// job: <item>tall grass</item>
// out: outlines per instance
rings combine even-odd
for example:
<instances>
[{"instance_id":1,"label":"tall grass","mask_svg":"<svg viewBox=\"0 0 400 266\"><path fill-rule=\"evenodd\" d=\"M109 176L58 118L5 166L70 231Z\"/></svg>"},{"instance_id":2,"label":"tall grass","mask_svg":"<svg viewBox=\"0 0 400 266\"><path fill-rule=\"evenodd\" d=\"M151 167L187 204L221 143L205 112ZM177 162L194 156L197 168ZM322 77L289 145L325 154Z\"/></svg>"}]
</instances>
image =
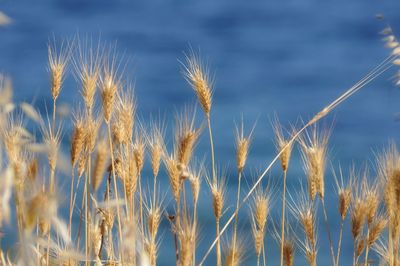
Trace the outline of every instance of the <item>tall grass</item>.
<instances>
[{"instance_id":1,"label":"tall grass","mask_svg":"<svg viewBox=\"0 0 400 266\"><path fill-rule=\"evenodd\" d=\"M1 155L5 157L0 180L0 225L10 233L13 229L18 235L16 246L8 251L0 248L0 261L2 265L71 265L84 264L157 265L160 247L173 246L176 265L239 265L253 258L257 265L265 265L279 257L268 251L272 244L265 245L265 237L269 235L275 237L281 266L297 265L297 250L310 265L350 265L371 264L371 258L384 265L399 266L400 216L400 154L394 142L377 158L375 179L367 169L359 173L353 169L344 174L340 168L336 179L337 202L327 202L325 195L325 179L329 157L329 130L320 127L318 122L339 105L394 64L399 63L400 46L390 29L386 29L384 39L392 54L363 78L298 128L292 127L288 132L276 118L273 125L277 155L256 178L247 190L243 185L247 160L251 155L251 143L254 127L246 129L243 122L237 127L235 140L236 154L231 154L236 160L237 189L234 202L229 202L226 192L228 181L223 171L217 171L212 124L213 83L208 69L193 52L187 56L182 68L184 77L193 89L204 114L203 123L197 124L196 109L186 108L176 118L172 149L168 149L164 122L154 120L147 126L136 118L137 102L132 87L126 80L123 66L114 47L96 46L83 42L49 46L50 94L53 100L52 113L43 118L30 104L24 103L18 105L12 101L12 84L8 76L0 76L0 123ZM65 77L72 70L83 101L73 111L71 123L73 129L70 139L70 159L67 163L62 158L61 139L66 137L65 128L57 115L58 101L61 97ZM290 171L289 164L294 146L299 146L304 165L306 189L288 190L286 184ZM198 211L207 202L199 196L203 190L209 190L211 206L207 206L215 219L215 236L210 239L199 238L203 226ZM279 159L281 164L282 186L281 194L271 192L271 187L263 187L262 181ZM204 156L195 151L206 126L209 139L210 149L206 161L198 160ZM341 257L342 240L353 242L353 260ZM253 238L252 245L246 245L240 234L244 224L250 224ZM163 220L169 220L172 243L160 233L160 226ZM330 260L320 258L318 251L323 247L329 249ZM66 205L61 199L63 185L70 185ZM196 251L200 239L209 248L203 255ZM231 237L227 246L222 248L222 237L230 229ZM159 178L169 179L170 189L160 187ZM270 214L275 207L282 215L274 222ZM336 222L340 223L339 236L332 234L331 228ZM68 215L65 222L58 208L68 208ZM327 208L337 208L337 215L328 217ZM319 218L323 219L325 231L317 227ZM343 235L346 225L351 231L351 236ZM326 233L327 244L318 240ZM274 199L279 197L281 205L273 205ZM61 172L66 163L70 170L66 173ZM215 262L209 258L210 252L215 252ZM249 216L242 208L249 205ZM147 164L152 171L142 171ZM10 223L13 219L17 220L15 226ZM40 134L33 134L38 127ZM204 179L209 186L202 186ZM171 206L174 212L166 212Z\"/></svg>"}]
</instances>

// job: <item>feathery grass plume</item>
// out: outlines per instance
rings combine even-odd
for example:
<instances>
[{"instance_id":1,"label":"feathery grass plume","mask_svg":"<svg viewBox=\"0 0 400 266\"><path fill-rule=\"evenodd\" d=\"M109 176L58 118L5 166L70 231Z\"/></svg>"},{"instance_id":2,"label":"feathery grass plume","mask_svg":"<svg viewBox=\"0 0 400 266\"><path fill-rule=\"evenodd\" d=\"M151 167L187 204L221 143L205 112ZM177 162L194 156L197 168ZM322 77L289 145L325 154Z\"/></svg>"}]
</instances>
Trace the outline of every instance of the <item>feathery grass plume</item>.
<instances>
[{"instance_id":1,"label":"feathery grass plume","mask_svg":"<svg viewBox=\"0 0 400 266\"><path fill-rule=\"evenodd\" d=\"M185 55L186 63L182 63L183 68L183 74L187 81L191 85L197 96L199 102L202 107L205 114L209 118L210 114L212 103L212 98L213 88L212 90L213 81L211 80L209 72L207 66L202 64L199 56L192 51L189 55Z\"/></svg>"},{"instance_id":2,"label":"feathery grass plume","mask_svg":"<svg viewBox=\"0 0 400 266\"><path fill-rule=\"evenodd\" d=\"M176 117L176 128L175 145L174 149L176 150L177 154L177 159L181 165L184 170L188 166L194 150L197 141L202 131L202 127L195 129L196 108L193 109L186 107L182 113Z\"/></svg>"},{"instance_id":3,"label":"feathery grass plume","mask_svg":"<svg viewBox=\"0 0 400 266\"><path fill-rule=\"evenodd\" d=\"M319 132L318 126L314 125L311 130L300 136L299 141L301 147L302 157L304 164L304 168L307 174L309 194L311 200L314 201L316 195L318 194L323 201L324 195L324 176L326 161L327 147L328 141L330 134L330 130L327 130Z\"/></svg>"},{"instance_id":4,"label":"feathery grass plume","mask_svg":"<svg viewBox=\"0 0 400 266\"><path fill-rule=\"evenodd\" d=\"M59 48L57 48L54 39L54 43L48 45L48 59L49 69L51 77L51 93L54 101L56 101L62 88L62 83L63 83L66 70L68 62L70 58L72 48L71 44L62 42Z\"/></svg>"},{"instance_id":5,"label":"feathery grass plume","mask_svg":"<svg viewBox=\"0 0 400 266\"><path fill-rule=\"evenodd\" d=\"M106 124L109 124L115 105L115 101L121 82L120 78L118 78L117 73L119 67L116 62L116 55L111 51L108 55L103 58L102 63L103 68L102 72L100 76L100 85L102 102L103 114Z\"/></svg>"},{"instance_id":6,"label":"feathery grass plume","mask_svg":"<svg viewBox=\"0 0 400 266\"><path fill-rule=\"evenodd\" d=\"M77 78L80 80L82 88L81 89L81 94L85 104L86 108L90 115L93 108L95 96L100 76L102 56L103 50L100 45L100 41L98 42L97 47L93 48L92 40L88 40L88 38L82 40L78 40L77 56L73 57L73 64Z\"/></svg>"},{"instance_id":7,"label":"feathery grass plume","mask_svg":"<svg viewBox=\"0 0 400 266\"><path fill-rule=\"evenodd\" d=\"M95 192L97 191L100 185L103 178L105 172L109 163L108 161L109 159L109 149L108 144L106 139L103 138L98 141L97 148L97 150L94 165L94 169L92 173L92 182L91 182L94 193Z\"/></svg>"},{"instance_id":8,"label":"feathery grass plume","mask_svg":"<svg viewBox=\"0 0 400 266\"><path fill-rule=\"evenodd\" d=\"M71 163L73 167L75 166L82 151L83 150L87 132L85 128L84 114L79 111L75 113L74 113L73 117L74 129L72 136L71 143Z\"/></svg>"}]
</instances>

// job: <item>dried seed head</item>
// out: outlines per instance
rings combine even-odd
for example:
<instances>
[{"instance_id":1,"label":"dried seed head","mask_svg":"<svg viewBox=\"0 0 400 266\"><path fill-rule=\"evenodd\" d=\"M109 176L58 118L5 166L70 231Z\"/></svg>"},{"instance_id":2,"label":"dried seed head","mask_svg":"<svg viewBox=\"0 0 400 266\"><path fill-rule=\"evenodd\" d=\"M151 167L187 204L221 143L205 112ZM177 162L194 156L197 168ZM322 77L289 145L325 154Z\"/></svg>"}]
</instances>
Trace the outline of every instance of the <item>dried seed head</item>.
<instances>
[{"instance_id":1,"label":"dried seed head","mask_svg":"<svg viewBox=\"0 0 400 266\"><path fill-rule=\"evenodd\" d=\"M161 159L164 157L165 152L164 137L163 130L162 128L155 125L152 126L151 134L149 138L149 144L151 160L151 164L154 178L155 177L157 177L159 171Z\"/></svg>"},{"instance_id":2,"label":"dried seed head","mask_svg":"<svg viewBox=\"0 0 400 266\"><path fill-rule=\"evenodd\" d=\"M400 156L397 148L395 144L391 143L386 151L379 157L378 161L379 177L384 189L383 197L385 204L387 214L391 220L397 216L398 211L400 208Z\"/></svg>"},{"instance_id":3,"label":"dried seed head","mask_svg":"<svg viewBox=\"0 0 400 266\"><path fill-rule=\"evenodd\" d=\"M284 265L287 266L293 266L294 262L294 246L293 242L289 240L285 240L285 241L283 244L283 257Z\"/></svg>"},{"instance_id":4,"label":"dried seed head","mask_svg":"<svg viewBox=\"0 0 400 266\"><path fill-rule=\"evenodd\" d=\"M120 85L120 80L117 79L117 75L116 71L117 71L115 63L116 58L114 57L112 58L103 60L103 66L104 66L102 75L100 76L101 86L100 84L103 111L104 119L107 124L109 124L113 111L115 104L115 99L117 95L118 89Z\"/></svg>"},{"instance_id":5,"label":"dried seed head","mask_svg":"<svg viewBox=\"0 0 400 266\"><path fill-rule=\"evenodd\" d=\"M136 105L133 95L133 88L129 86L126 92L123 92L120 98L119 105L117 105L118 113L117 119L122 125L125 133L124 136L124 143L126 143L131 140L132 140L134 124L135 121Z\"/></svg>"},{"instance_id":6,"label":"dried seed head","mask_svg":"<svg viewBox=\"0 0 400 266\"><path fill-rule=\"evenodd\" d=\"M97 225L92 224L91 226L90 224L90 246L91 252L93 257L98 258L98 256L100 253L102 238L101 232L101 228Z\"/></svg>"},{"instance_id":7,"label":"dried seed head","mask_svg":"<svg viewBox=\"0 0 400 266\"><path fill-rule=\"evenodd\" d=\"M92 188L95 193L98 189L100 185L107 167L109 156L109 150L108 143L106 139L101 139L98 143L97 147L97 151L94 165L94 169L92 175Z\"/></svg>"},{"instance_id":8,"label":"dried seed head","mask_svg":"<svg viewBox=\"0 0 400 266\"><path fill-rule=\"evenodd\" d=\"M44 140L45 145L48 147L48 160L51 171L55 171L57 160L60 144L62 128L60 127L54 132L51 127L50 124L46 129L43 125L43 128L42 128Z\"/></svg>"},{"instance_id":9,"label":"dried seed head","mask_svg":"<svg viewBox=\"0 0 400 266\"><path fill-rule=\"evenodd\" d=\"M270 196L267 192L262 190L262 188L256 189L255 196L253 197L253 201L252 214L256 223L257 227L258 230L265 231L265 227L267 219L269 212Z\"/></svg>"},{"instance_id":10,"label":"dried seed head","mask_svg":"<svg viewBox=\"0 0 400 266\"><path fill-rule=\"evenodd\" d=\"M240 130L237 126L236 128L236 162L237 168L239 173L242 172L247 160L248 152L250 144L252 133L254 129L254 126L250 133L246 138L244 135L244 129L243 118L241 123Z\"/></svg>"},{"instance_id":11,"label":"dried seed head","mask_svg":"<svg viewBox=\"0 0 400 266\"><path fill-rule=\"evenodd\" d=\"M145 147L145 141L142 135L136 134L135 138L134 149L134 156L136 163L138 174L140 175L144 165Z\"/></svg>"},{"instance_id":12,"label":"dried seed head","mask_svg":"<svg viewBox=\"0 0 400 266\"><path fill-rule=\"evenodd\" d=\"M258 258L260 256L264 243L264 237L265 233L264 230L261 230L256 227L258 227L253 217L252 218L252 230L255 252Z\"/></svg>"},{"instance_id":13,"label":"dried seed head","mask_svg":"<svg viewBox=\"0 0 400 266\"><path fill-rule=\"evenodd\" d=\"M169 156L164 159L165 165L168 173L171 189L175 200L178 204L180 197L181 182L180 177L180 171L178 166L178 162L176 161L175 156Z\"/></svg>"},{"instance_id":14,"label":"dried seed head","mask_svg":"<svg viewBox=\"0 0 400 266\"><path fill-rule=\"evenodd\" d=\"M48 45L48 54L49 68L51 76L51 92L54 102L57 98L61 90L65 72L66 68L70 55L71 47L67 44L62 44L59 50L53 45Z\"/></svg>"},{"instance_id":15,"label":"dried seed head","mask_svg":"<svg viewBox=\"0 0 400 266\"><path fill-rule=\"evenodd\" d=\"M370 231L368 236L368 246L372 246L376 241L378 239L382 232L385 228L387 224L387 221L385 217L381 216L376 218L375 219L371 225Z\"/></svg>"},{"instance_id":16,"label":"dried seed head","mask_svg":"<svg viewBox=\"0 0 400 266\"><path fill-rule=\"evenodd\" d=\"M348 188L342 189L339 192L339 211L342 221L344 220L348 212L350 206L351 200L351 188L347 187Z\"/></svg>"},{"instance_id":17,"label":"dried seed head","mask_svg":"<svg viewBox=\"0 0 400 266\"><path fill-rule=\"evenodd\" d=\"M374 219L379 205L379 201L378 188L377 183L373 184L369 184L365 175L363 184L362 188L365 199L365 203L367 207L366 209L367 213L366 215L368 224L369 226L373 221Z\"/></svg>"},{"instance_id":18,"label":"dried seed head","mask_svg":"<svg viewBox=\"0 0 400 266\"><path fill-rule=\"evenodd\" d=\"M82 85L81 94L83 98L85 105L89 112L93 109L94 99L100 75L100 70L101 54L102 52L99 45L93 50L91 43L87 43L87 39L83 42L78 45L78 58L73 60L76 75L80 80Z\"/></svg>"},{"instance_id":19,"label":"dried seed head","mask_svg":"<svg viewBox=\"0 0 400 266\"><path fill-rule=\"evenodd\" d=\"M355 195L354 199L352 200L353 204L352 208L351 225L352 234L354 239L358 239L358 237L359 237L366 220L367 209L368 207L365 202L363 198L362 199L359 195Z\"/></svg>"},{"instance_id":20,"label":"dried seed head","mask_svg":"<svg viewBox=\"0 0 400 266\"><path fill-rule=\"evenodd\" d=\"M317 193L322 200L324 197L324 175L326 162L326 158L328 139L330 134L329 130L321 133L316 130L318 130L315 125L311 131L300 137L299 142L302 148L302 156L304 164L304 168L306 172L308 180L308 185L310 198L314 200Z\"/></svg>"},{"instance_id":21,"label":"dried seed head","mask_svg":"<svg viewBox=\"0 0 400 266\"><path fill-rule=\"evenodd\" d=\"M278 119L277 118L273 124L273 125L275 136L275 145L278 153L282 151L281 155L280 156L281 165L283 172L286 172L289 165L290 158L292 150L293 142L289 142L289 139L286 139L284 136L281 125Z\"/></svg>"},{"instance_id":22,"label":"dried seed head","mask_svg":"<svg viewBox=\"0 0 400 266\"><path fill-rule=\"evenodd\" d=\"M352 192L353 180L355 180L354 170L351 170L349 174L349 179L346 186L344 185L342 171L343 170L339 169L340 175L340 179L336 176L335 172L334 175L337 189L338 193L339 204L338 208L341 219L343 222L347 214L350 207L352 196Z\"/></svg>"},{"instance_id":23,"label":"dried seed head","mask_svg":"<svg viewBox=\"0 0 400 266\"><path fill-rule=\"evenodd\" d=\"M193 52L190 56L186 56L186 65L184 65L184 71L183 73L186 79L196 93L199 102L203 109L203 110L207 117L209 117L212 103L212 82L210 79L208 71L201 63L199 58Z\"/></svg>"},{"instance_id":24,"label":"dried seed head","mask_svg":"<svg viewBox=\"0 0 400 266\"><path fill-rule=\"evenodd\" d=\"M82 115L78 113L74 116L74 130L72 135L71 146L71 163L73 167L74 167L83 149L85 140L86 138L85 134L87 133L85 127L85 125L83 115Z\"/></svg>"},{"instance_id":25,"label":"dried seed head","mask_svg":"<svg viewBox=\"0 0 400 266\"><path fill-rule=\"evenodd\" d=\"M80 178L83 174L84 173L87 161L87 158L85 154L79 157L78 166L78 175Z\"/></svg>"},{"instance_id":26,"label":"dried seed head","mask_svg":"<svg viewBox=\"0 0 400 266\"><path fill-rule=\"evenodd\" d=\"M235 245L232 240L231 242L226 249L225 253L226 253L225 265L228 266L238 266L243 258L243 244L238 240L237 239Z\"/></svg>"},{"instance_id":27,"label":"dried seed head","mask_svg":"<svg viewBox=\"0 0 400 266\"><path fill-rule=\"evenodd\" d=\"M157 234L158 230L161 220L161 210L159 206L155 206L157 205L155 203L151 205L156 205L151 207L148 211L148 227L151 238L151 239L155 239Z\"/></svg>"},{"instance_id":28,"label":"dried seed head","mask_svg":"<svg viewBox=\"0 0 400 266\"><path fill-rule=\"evenodd\" d=\"M87 152L92 153L95 147L96 141L101 123L100 119L98 118L94 118L90 116L86 116L85 119L85 131L86 129L85 136L84 147Z\"/></svg>"},{"instance_id":29,"label":"dried seed head","mask_svg":"<svg viewBox=\"0 0 400 266\"><path fill-rule=\"evenodd\" d=\"M192 170L190 171L191 173L189 179L190 184L192 192L193 200L195 205L197 204L200 191L201 177L201 173L202 175L203 167L202 169L201 165L197 171Z\"/></svg>"},{"instance_id":30,"label":"dried seed head","mask_svg":"<svg viewBox=\"0 0 400 266\"><path fill-rule=\"evenodd\" d=\"M177 117L176 122L177 127L176 132L176 145L175 149L177 153L177 159L183 166L187 167L192 156L194 148L199 137L202 129L195 129L194 125L196 113L196 111L186 108L181 115Z\"/></svg>"},{"instance_id":31,"label":"dried seed head","mask_svg":"<svg viewBox=\"0 0 400 266\"><path fill-rule=\"evenodd\" d=\"M209 183L213 199L213 205L214 215L217 220L221 218L223 210L225 198L225 178L221 178L214 180L216 181L210 181L208 177L207 180L208 184Z\"/></svg>"}]
</instances>

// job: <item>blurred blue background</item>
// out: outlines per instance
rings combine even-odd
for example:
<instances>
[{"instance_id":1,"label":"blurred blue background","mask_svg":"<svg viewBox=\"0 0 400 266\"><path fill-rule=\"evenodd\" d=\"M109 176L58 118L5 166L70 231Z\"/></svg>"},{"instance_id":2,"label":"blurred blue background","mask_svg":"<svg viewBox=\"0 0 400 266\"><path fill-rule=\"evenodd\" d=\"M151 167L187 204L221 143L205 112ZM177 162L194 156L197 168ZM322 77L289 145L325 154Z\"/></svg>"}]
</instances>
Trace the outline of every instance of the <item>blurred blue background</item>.
<instances>
[{"instance_id":1,"label":"blurred blue background","mask_svg":"<svg viewBox=\"0 0 400 266\"><path fill-rule=\"evenodd\" d=\"M277 1L216 1L212 0L194 1L73 0L69 1L38 0L0 1L0 8L13 20L12 24L0 28L0 71L7 73L13 78L16 101L33 102L44 114L46 105L51 106L47 68L47 44L49 39L73 38L77 34L117 43L117 50L130 60L125 73L135 85L139 116L146 124L151 114L165 114L167 122L173 121L173 112L196 100L194 94L180 73L181 69L178 59L184 59L183 53L193 47L208 63L215 76L215 88L212 118L215 135L217 163L226 169L229 188L228 199L232 207L237 181L235 170L234 137L234 121L239 122L242 115L249 129L258 118L245 179L250 184L256 170L263 170L275 154L270 121L276 112L284 126L296 122L299 117L307 119L361 78L390 54L378 33L385 27L385 23L376 19L375 14L383 13L395 32L400 32L400 2L396 0L374 1L301 1L297 0ZM396 121L396 113L400 111L400 92L391 79L396 72L393 68L341 105L325 121L329 125L333 122L334 128L330 143L330 161L335 168L340 164L346 170L354 162L360 169L364 163L374 162L374 152L380 151L390 139L399 140L400 123ZM277 245L272 236L272 220L279 224L281 177L278 164L266 180L274 189L274 205L265 243L267 264L277 265L279 259ZM198 255L202 256L211 242L215 233L209 192L204 181L199 212L200 228ZM288 190L295 196L301 184L306 185L298 150L295 148L288 174ZM332 173L328 168L326 176L327 199L334 240L336 244L339 225ZM162 225L162 241L159 257L159 265L172 265L174 261L174 250L168 223L164 221ZM242 208L239 228L246 242L245 266L255 264L247 216L248 207ZM70 73L58 101L74 105L80 100L79 86ZM329 265L329 252L322 219L319 219L319 265ZM352 243L348 224L346 222L341 265L350 265L352 253ZM208 151L208 138L204 135L196 149L201 159ZM6 227L3 245L8 246L14 237L11 229ZM304 255L297 248L295 265L305 265ZM67 120L65 138L69 139L70 129ZM213 265L215 260L212 254L206 264ZM294 217L289 219L297 229ZM167 183L167 178L163 176L160 182ZM229 216L232 211L231 207L225 216Z\"/></svg>"}]
</instances>

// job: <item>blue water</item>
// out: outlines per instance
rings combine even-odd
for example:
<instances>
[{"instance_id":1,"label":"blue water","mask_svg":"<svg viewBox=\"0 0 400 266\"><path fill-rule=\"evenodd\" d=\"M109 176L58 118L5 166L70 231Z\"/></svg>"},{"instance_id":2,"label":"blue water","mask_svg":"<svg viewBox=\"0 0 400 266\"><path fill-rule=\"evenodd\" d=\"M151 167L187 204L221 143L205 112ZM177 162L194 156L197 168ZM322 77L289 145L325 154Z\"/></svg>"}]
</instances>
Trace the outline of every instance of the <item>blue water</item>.
<instances>
[{"instance_id":1,"label":"blue water","mask_svg":"<svg viewBox=\"0 0 400 266\"><path fill-rule=\"evenodd\" d=\"M299 117L307 119L361 78L389 54L378 34L386 24L375 19L376 13L383 13L396 32L400 32L400 2L395 0L377 1L301 1L297 0L279 1L212 1L161 1L95 0L49 1L0 1L0 9L13 19L12 25L0 28L0 70L9 74L13 79L16 101L34 101L36 107L44 113L46 105L51 106L47 68L47 41L53 37L72 38L77 34L116 43L118 48L129 61L126 74L135 85L139 116L146 122L151 114L166 113L166 121L172 121L174 111L195 100L194 94L180 74L181 67L178 61L184 58L183 53L189 49L200 50L215 75L215 88L212 117L218 164L225 168L228 175L229 195L233 195L236 187L234 144L234 121L240 121L241 114L249 128L258 120L244 180L250 183L252 174L264 169L275 153L270 122L276 112L284 124L295 123ZM344 103L325 120L328 125L335 124L330 143L330 160L335 167L340 163L345 170L353 162L360 167L374 158L374 152L379 151L390 139L399 140L400 125L395 118L399 108L400 92L393 84L391 78L395 72L393 68ZM202 255L209 245L215 232L209 193L203 181L202 202L199 210L200 228L198 255ZM172 265L174 261L174 250L168 223L164 221L162 225L162 243L159 256L159 265ZM336 244L339 225L331 172L327 171L326 180L327 200L334 240ZM305 179L296 147L288 174L288 190L294 195ZM266 178L275 190L273 221L279 224L281 177L279 167L275 167L272 173ZM79 100L78 87L70 74L58 101L71 103ZM266 243L267 264L276 265L279 259L276 243L272 237L272 220L269 222ZM319 219L319 265L329 265L329 252L322 219ZM352 245L349 228L346 224L341 265L350 265L352 253ZM244 236L250 235L246 206L242 211L239 228ZM251 239L247 236L245 265L255 264ZM201 159L208 150L208 140L205 134L196 149ZM298 248L294 265L305 265L304 257ZM5 245L9 245L14 233L6 227ZM206 265L213 265L215 260L212 253ZM167 178L162 176L160 181L166 184ZM296 229L295 219L289 218ZM65 128L68 132L69 126L67 121ZM229 196L231 205L234 197ZM226 215L232 212L232 206Z\"/></svg>"}]
</instances>

